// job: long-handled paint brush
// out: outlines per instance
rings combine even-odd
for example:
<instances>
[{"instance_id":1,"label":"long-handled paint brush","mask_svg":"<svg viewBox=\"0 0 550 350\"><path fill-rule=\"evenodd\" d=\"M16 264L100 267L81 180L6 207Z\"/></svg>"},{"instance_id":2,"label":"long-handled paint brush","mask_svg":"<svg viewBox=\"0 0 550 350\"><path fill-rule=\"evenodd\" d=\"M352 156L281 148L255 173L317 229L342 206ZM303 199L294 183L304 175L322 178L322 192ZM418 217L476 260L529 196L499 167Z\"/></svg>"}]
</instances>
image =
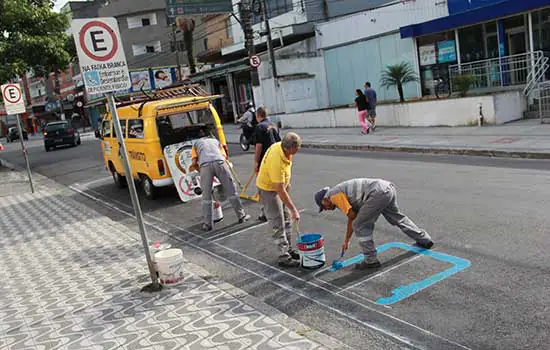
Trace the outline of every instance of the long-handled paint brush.
<instances>
[{"instance_id":1,"label":"long-handled paint brush","mask_svg":"<svg viewBox=\"0 0 550 350\"><path fill-rule=\"evenodd\" d=\"M345 250L342 248L341 254L339 259L338 260L334 260L332 264L332 269L335 270L341 269L343 266L342 261L341 261L345 254Z\"/></svg>"}]
</instances>

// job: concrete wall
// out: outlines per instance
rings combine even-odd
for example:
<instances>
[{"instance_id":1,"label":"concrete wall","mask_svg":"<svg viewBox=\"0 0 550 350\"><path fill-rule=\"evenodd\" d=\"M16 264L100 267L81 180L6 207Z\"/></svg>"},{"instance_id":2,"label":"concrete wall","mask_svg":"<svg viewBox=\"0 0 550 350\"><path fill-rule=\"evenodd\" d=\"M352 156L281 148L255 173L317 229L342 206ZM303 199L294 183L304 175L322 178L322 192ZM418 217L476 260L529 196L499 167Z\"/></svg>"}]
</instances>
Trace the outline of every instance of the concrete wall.
<instances>
[{"instance_id":1,"label":"concrete wall","mask_svg":"<svg viewBox=\"0 0 550 350\"><path fill-rule=\"evenodd\" d=\"M418 127L441 126L460 126L477 125L479 114L479 106L481 102L485 123L490 124L501 124L521 118L525 109L525 103L522 95L518 90L494 95L480 96L452 99L414 102L410 103L381 105L377 106L377 125L384 126ZM339 108L301 113L283 114L276 116L281 120L283 127L302 128L329 127L359 127L356 108Z\"/></svg>"},{"instance_id":2,"label":"concrete wall","mask_svg":"<svg viewBox=\"0 0 550 350\"><path fill-rule=\"evenodd\" d=\"M275 51L279 80L279 86L275 87L268 55L261 55L262 63L258 69L260 80L260 87L254 87L254 97L257 106L266 106L271 113L293 113L316 109L327 108L329 104L326 73L324 59L315 48L315 40L312 38Z\"/></svg>"}]
</instances>

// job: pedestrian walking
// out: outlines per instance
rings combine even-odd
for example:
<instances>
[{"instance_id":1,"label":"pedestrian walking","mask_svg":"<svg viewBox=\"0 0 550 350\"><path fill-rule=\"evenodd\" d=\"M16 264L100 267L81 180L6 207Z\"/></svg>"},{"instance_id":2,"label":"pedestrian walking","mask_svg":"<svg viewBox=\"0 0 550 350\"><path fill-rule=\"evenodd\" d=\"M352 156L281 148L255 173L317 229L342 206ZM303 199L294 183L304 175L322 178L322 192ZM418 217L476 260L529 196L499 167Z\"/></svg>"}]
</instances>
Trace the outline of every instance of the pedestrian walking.
<instances>
[{"instance_id":1,"label":"pedestrian walking","mask_svg":"<svg viewBox=\"0 0 550 350\"><path fill-rule=\"evenodd\" d=\"M360 269L379 268L381 265L378 259L373 239L373 232L375 223L381 213L391 225L399 227L401 231L416 241L417 245L422 248L429 249L433 246L433 242L428 233L420 228L399 210L396 189L393 183L382 179L357 178L343 182L331 188L326 187L316 193L314 198L321 211L339 209L348 217L346 235L342 250L346 251L353 233L357 236L361 248L365 257L364 261L355 266Z\"/></svg>"},{"instance_id":2,"label":"pedestrian walking","mask_svg":"<svg viewBox=\"0 0 550 350\"><path fill-rule=\"evenodd\" d=\"M377 95L375 90L371 87L371 83L370 82L366 82L364 86L365 88L364 94L367 98L369 104L368 113L368 121L370 122L373 133L376 129L376 113Z\"/></svg>"},{"instance_id":3,"label":"pedestrian walking","mask_svg":"<svg viewBox=\"0 0 550 350\"><path fill-rule=\"evenodd\" d=\"M258 175L261 163L267 150L275 143L281 141L281 138L277 127L268 116L267 109L262 107L259 107L256 113L256 119L258 123L255 128L255 132L254 136L255 142L255 153L254 170L257 176ZM262 204L259 220L264 222L268 220L265 214L265 209Z\"/></svg>"},{"instance_id":4,"label":"pedestrian walking","mask_svg":"<svg viewBox=\"0 0 550 350\"><path fill-rule=\"evenodd\" d=\"M259 190L261 204L265 207L266 215L272 230L274 240L278 250L278 264L282 267L295 268L300 266L300 255L295 249L291 247L291 224L289 218L296 222L300 220L300 215L289 194L291 177L292 159L301 147L301 138L295 133L289 132L283 137L282 141L274 144L267 150L260 166L256 184Z\"/></svg>"},{"instance_id":5,"label":"pedestrian walking","mask_svg":"<svg viewBox=\"0 0 550 350\"><path fill-rule=\"evenodd\" d=\"M192 149L192 165L189 170L194 170L199 169L201 178L201 182L203 205L203 223L202 228L205 232L213 230L213 203L212 198L213 176L218 177L225 195L229 200L237 216L239 224L249 220L250 216L245 211L239 197L231 175L231 172L227 163L227 152L217 139L209 137L203 137L196 141Z\"/></svg>"},{"instance_id":6,"label":"pedestrian walking","mask_svg":"<svg viewBox=\"0 0 550 350\"><path fill-rule=\"evenodd\" d=\"M370 125L367 119L369 106L367 98L360 89L356 89L356 95L355 104L357 108L359 121L361 125L362 129L361 133L364 135L369 133L369 129Z\"/></svg>"}]
</instances>

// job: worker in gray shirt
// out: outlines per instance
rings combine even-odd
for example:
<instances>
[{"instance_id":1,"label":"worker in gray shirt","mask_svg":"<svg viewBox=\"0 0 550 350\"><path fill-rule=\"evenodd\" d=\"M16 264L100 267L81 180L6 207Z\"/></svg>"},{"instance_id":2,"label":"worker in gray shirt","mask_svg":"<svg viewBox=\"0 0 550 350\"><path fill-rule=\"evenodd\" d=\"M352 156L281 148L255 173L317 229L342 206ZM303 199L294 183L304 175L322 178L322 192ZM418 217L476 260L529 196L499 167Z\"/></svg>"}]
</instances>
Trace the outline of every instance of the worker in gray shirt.
<instances>
[{"instance_id":1,"label":"worker in gray shirt","mask_svg":"<svg viewBox=\"0 0 550 350\"><path fill-rule=\"evenodd\" d=\"M238 222L241 223L250 220L250 216L245 211L238 195L227 161L227 152L217 139L208 137L203 137L195 142L192 149L192 163L190 171L200 169L201 183L203 202L203 212L204 222L201 228L205 231L211 231L213 228L213 203L212 198L213 176L217 177L221 184L223 191L228 198L238 218Z\"/></svg>"},{"instance_id":2,"label":"worker in gray shirt","mask_svg":"<svg viewBox=\"0 0 550 350\"><path fill-rule=\"evenodd\" d=\"M355 267L359 269L379 268L381 265L378 259L373 239L373 232L375 223L381 213L391 225L399 227L401 231L417 242L418 246L427 249L433 247L433 242L428 233L418 227L406 216L400 210L397 204L396 189L393 183L382 179L357 178L343 182L331 188L327 187L315 193L315 200L321 211L339 208L348 218L346 237L342 249L345 253L348 248L349 242L354 231L365 256L365 260Z\"/></svg>"}]
</instances>

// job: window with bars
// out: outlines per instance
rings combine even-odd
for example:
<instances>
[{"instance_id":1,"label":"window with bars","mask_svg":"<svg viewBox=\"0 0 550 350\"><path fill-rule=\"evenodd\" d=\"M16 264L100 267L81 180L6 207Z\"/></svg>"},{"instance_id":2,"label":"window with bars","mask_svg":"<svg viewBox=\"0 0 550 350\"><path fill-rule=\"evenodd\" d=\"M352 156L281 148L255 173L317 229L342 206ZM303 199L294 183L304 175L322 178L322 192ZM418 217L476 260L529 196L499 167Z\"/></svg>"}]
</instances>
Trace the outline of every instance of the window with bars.
<instances>
[{"instance_id":1,"label":"window with bars","mask_svg":"<svg viewBox=\"0 0 550 350\"><path fill-rule=\"evenodd\" d=\"M267 8L268 18L273 18L278 16L289 12L293 10L293 0L267 0ZM253 24L259 23L263 20L261 10L259 14L254 13L252 18Z\"/></svg>"}]
</instances>

